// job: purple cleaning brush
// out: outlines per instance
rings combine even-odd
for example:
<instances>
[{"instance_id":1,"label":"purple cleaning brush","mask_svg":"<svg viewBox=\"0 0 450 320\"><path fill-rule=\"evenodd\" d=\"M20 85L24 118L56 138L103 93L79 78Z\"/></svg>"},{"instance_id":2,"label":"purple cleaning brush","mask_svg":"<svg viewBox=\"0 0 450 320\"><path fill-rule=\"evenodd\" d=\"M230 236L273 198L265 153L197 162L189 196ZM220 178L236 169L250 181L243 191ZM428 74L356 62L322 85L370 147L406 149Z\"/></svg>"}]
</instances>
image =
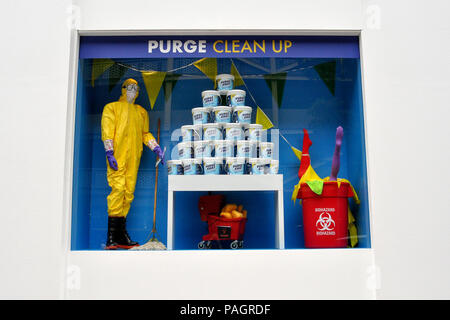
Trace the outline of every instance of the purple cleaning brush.
<instances>
[{"instance_id":1,"label":"purple cleaning brush","mask_svg":"<svg viewBox=\"0 0 450 320\"><path fill-rule=\"evenodd\" d=\"M343 127L339 126L336 131L336 139L335 150L333 155L331 173L330 177L330 181L337 181L337 175L339 171L340 167L340 149L342 144L343 132Z\"/></svg>"}]
</instances>

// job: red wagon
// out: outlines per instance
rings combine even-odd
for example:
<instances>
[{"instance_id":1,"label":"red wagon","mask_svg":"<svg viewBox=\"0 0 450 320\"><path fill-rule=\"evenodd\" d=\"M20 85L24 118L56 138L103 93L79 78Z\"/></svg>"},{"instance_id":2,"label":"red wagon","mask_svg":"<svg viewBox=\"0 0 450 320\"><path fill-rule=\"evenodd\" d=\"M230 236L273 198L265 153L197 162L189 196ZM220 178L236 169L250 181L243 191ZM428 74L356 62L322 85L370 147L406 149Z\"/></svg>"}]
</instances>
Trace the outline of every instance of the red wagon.
<instances>
[{"instance_id":1,"label":"red wagon","mask_svg":"<svg viewBox=\"0 0 450 320\"><path fill-rule=\"evenodd\" d=\"M228 243L231 249L243 248L243 238L245 230L246 218L239 218L227 219L218 216L224 202L224 195L213 195L211 196L201 196L199 202L199 208L201 220L208 222L208 233L202 237L202 241L198 243L198 248L203 249L211 249L215 243L221 248L226 247L222 244Z\"/></svg>"}]
</instances>

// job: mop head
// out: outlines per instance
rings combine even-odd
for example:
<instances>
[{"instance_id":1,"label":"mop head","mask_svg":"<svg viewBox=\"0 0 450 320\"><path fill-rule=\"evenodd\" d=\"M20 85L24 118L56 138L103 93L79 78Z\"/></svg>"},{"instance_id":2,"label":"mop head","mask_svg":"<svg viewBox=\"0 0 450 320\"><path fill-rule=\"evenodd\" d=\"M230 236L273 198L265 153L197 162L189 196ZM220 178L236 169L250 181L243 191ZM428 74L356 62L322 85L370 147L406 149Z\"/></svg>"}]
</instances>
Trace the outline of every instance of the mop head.
<instances>
[{"instance_id":1,"label":"mop head","mask_svg":"<svg viewBox=\"0 0 450 320\"><path fill-rule=\"evenodd\" d=\"M152 239L146 243L140 246L134 247L128 250L142 251L157 250L167 250L166 246L155 238Z\"/></svg>"}]
</instances>

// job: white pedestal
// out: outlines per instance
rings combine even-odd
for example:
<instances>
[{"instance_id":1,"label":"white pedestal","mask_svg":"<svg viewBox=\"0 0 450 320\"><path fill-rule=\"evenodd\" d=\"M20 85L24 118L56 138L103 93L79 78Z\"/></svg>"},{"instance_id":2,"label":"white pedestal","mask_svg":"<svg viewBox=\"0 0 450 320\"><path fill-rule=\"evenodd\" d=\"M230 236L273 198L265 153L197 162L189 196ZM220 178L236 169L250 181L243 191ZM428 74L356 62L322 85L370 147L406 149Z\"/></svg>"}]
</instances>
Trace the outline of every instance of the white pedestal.
<instances>
[{"instance_id":1,"label":"white pedestal","mask_svg":"<svg viewBox=\"0 0 450 320\"><path fill-rule=\"evenodd\" d=\"M168 212L167 235L167 250L173 250L174 244L174 200L174 192L187 191L273 191L276 193L275 200L275 213L276 217L275 232L275 240L276 248L280 249L284 249L284 223L283 190L283 175L185 175L170 175L168 178Z\"/></svg>"}]
</instances>

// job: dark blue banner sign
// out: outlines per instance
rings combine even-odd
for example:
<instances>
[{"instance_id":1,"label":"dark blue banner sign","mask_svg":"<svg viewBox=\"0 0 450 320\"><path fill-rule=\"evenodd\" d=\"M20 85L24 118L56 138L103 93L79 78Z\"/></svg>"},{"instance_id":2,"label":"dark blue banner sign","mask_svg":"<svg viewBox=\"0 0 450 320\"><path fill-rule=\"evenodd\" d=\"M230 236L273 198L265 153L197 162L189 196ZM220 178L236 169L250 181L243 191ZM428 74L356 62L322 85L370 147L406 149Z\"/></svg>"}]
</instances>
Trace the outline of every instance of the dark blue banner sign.
<instances>
[{"instance_id":1,"label":"dark blue banner sign","mask_svg":"<svg viewBox=\"0 0 450 320\"><path fill-rule=\"evenodd\" d=\"M290 58L359 58L359 38L354 36L275 36L271 37L259 36L170 36L82 36L80 42L80 58L200 58L204 57L227 58L233 57L250 58L267 57Z\"/></svg>"}]
</instances>

